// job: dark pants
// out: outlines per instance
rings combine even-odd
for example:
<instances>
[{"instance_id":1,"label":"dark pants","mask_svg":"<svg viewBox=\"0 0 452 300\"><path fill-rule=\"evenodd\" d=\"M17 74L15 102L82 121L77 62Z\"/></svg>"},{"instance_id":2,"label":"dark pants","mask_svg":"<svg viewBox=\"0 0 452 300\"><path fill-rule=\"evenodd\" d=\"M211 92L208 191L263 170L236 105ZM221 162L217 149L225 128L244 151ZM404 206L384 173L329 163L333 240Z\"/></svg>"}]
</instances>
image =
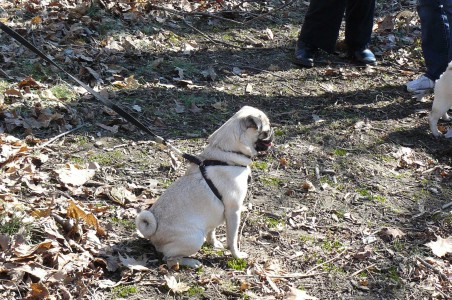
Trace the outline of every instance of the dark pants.
<instances>
[{"instance_id":1,"label":"dark pants","mask_svg":"<svg viewBox=\"0 0 452 300\"><path fill-rule=\"evenodd\" d=\"M301 29L299 37L299 41L324 50L328 52L333 52L339 35L340 26L345 12L345 42L350 50L355 50L365 48L370 41L372 31L375 5L375 0L311 0L310 4Z\"/></svg>"},{"instance_id":2,"label":"dark pants","mask_svg":"<svg viewBox=\"0 0 452 300\"><path fill-rule=\"evenodd\" d=\"M448 64L452 59L452 32L450 26L452 23L452 0L419 0L417 8L421 22L422 40L422 48L427 71L425 75L432 80L437 80L446 69Z\"/></svg>"}]
</instances>

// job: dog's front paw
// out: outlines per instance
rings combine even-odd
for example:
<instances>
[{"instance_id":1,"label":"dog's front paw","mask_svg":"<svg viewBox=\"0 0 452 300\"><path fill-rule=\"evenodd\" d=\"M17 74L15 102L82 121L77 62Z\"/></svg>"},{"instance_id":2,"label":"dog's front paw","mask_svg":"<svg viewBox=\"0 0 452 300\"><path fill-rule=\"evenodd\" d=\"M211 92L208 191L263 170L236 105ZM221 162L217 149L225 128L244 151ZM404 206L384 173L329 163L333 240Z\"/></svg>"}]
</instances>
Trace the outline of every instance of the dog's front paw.
<instances>
[{"instance_id":1,"label":"dog's front paw","mask_svg":"<svg viewBox=\"0 0 452 300\"><path fill-rule=\"evenodd\" d=\"M195 259L189 258L182 258L181 263L181 265L196 269L202 266L202 263L199 261Z\"/></svg>"},{"instance_id":2,"label":"dog's front paw","mask_svg":"<svg viewBox=\"0 0 452 300\"><path fill-rule=\"evenodd\" d=\"M234 253L233 252L233 257L236 258L240 259L244 259L248 258L248 254L244 252L238 251Z\"/></svg>"}]
</instances>

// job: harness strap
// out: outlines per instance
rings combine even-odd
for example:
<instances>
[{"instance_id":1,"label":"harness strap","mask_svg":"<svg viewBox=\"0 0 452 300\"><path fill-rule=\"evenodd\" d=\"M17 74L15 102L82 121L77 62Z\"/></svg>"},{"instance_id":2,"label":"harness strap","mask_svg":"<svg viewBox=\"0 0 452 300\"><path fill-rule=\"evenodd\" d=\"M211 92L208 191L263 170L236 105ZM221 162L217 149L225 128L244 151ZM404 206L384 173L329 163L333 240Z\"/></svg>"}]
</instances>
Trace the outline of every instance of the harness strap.
<instances>
[{"instance_id":1,"label":"harness strap","mask_svg":"<svg viewBox=\"0 0 452 300\"><path fill-rule=\"evenodd\" d=\"M189 161L199 166L199 168L204 179L210 188L217 198L221 201L223 201L222 195L220 193L212 181L207 175L207 171L206 167L211 166L237 166L244 167L246 166L236 165L231 165L223 161L215 160L205 160L203 161L199 159L199 158L195 156L190 154L185 153L181 156Z\"/></svg>"}]
</instances>

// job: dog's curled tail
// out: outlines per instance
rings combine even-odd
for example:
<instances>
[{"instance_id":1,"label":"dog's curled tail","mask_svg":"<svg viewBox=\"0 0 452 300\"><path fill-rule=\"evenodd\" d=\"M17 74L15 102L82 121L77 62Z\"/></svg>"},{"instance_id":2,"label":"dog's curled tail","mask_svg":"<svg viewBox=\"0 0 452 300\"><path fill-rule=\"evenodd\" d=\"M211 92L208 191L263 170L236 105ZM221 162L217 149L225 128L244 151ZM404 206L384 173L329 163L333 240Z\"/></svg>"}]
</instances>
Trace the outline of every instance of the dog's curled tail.
<instances>
[{"instance_id":1,"label":"dog's curled tail","mask_svg":"<svg viewBox=\"0 0 452 300\"><path fill-rule=\"evenodd\" d=\"M144 237L145 238L150 238L155 232L157 228L157 222L153 213L148 210L143 210L145 211L140 212L136 218L135 222L138 230L138 233Z\"/></svg>"}]
</instances>

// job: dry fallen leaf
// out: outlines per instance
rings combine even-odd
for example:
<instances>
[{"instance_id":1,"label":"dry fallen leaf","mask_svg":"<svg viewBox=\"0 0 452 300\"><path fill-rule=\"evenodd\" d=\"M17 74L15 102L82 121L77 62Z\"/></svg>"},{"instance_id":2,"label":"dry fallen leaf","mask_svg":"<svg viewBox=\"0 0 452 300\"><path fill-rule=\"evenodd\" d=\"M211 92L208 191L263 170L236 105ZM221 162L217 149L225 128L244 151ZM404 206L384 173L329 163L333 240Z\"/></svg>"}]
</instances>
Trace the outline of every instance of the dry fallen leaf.
<instances>
[{"instance_id":1,"label":"dry fallen leaf","mask_svg":"<svg viewBox=\"0 0 452 300\"><path fill-rule=\"evenodd\" d=\"M169 276L164 275L165 280L169 289L175 293L182 293L187 291L191 288L185 283L181 282L177 282L176 278L173 276L167 277Z\"/></svg>"},{"instance_id":2,"label":"dry fallen leaf","mask_svg":"<svg viewBox=\"0 0 452 300\"><path fill-rule=\"evenodd\" d=\"M307 180L303 183L302 184L302 188L307 191L311 192L315 192L316 190L315 186L308 180Z\"/></svg>"},{"instance_id":3,"label":"dry fallen leaf","mask_svg":"<svg viewBox=\"0 0 452 300\"><path fill-rule=\"evenodd\" d=\"M383 228L378 233L381 238L385 240L391 240L398 239L406 235L403 231L397 228Z\"/></svg>"},{"instance_id":4,"label":"dry fallen leaf","mask_svg":"<svg viewBox=\"0 0 452 300\"><path fill-rule=\"evenodd\" d=\"M54 171L58 174L58 180L62 183L66 185L75 186L79 186L83 185L86 181L90 180L95 175L95 171L90 169L83 169L79 166L71 164L66 164L61 168Z\"/></svg>"},{"instance_id":5,"label":"dry fallen leaf","mask_svg":"<svg viewBox=\"0 0 452 300\"><path fill-rule=\"evenodd\" d=\"M46 286L42 283L40 282L36 283L31 283L31 288L27 297L27 299L48 299L50 295L48 290Z\"/></svg>"},{"instance_id":6,"label":"dry fallen leaf","mask_svg":"<svg viewBox=\"0 0 452 300\"><path fill-rule=\"evenodd\" d=\"M146 257L142 257L141 260L137 260L131 257L129 257L126 253L124 258L119 252L119 258L121 262L123 265L131 270L144 271L149 271L149 269L145 266L146 264L147 259Z\"/></svg>"},{"instance_id":7,"label":"dry fallen leaf","mask_svg":"<svg viewBox=\"0 0 452 300\"><path fill-rule=\"evenodd\" d=\"M433 241L426 244L425 245L432 249L432 251L436 256L441 257L447 254L448 253L452 253L452 236L447 237L449 238L443 239L442 237L438 236L436 241L434 243Z\"/></svg>"},{"instance_id":8,"label":"dry fallen leaf","mask_svg":"<svg viewBox=\"0 0 452 300\"><path fill-rule=\"evenodd\" d=\"M91 213L87 213L73 201L69 199L69 205L67 209L67 217L75 219L83 219L86 223L95 227L97 232L97 234L102 236L105 235L105 231L100 225L96 217Z\"/></svg>"}]
</instances>

